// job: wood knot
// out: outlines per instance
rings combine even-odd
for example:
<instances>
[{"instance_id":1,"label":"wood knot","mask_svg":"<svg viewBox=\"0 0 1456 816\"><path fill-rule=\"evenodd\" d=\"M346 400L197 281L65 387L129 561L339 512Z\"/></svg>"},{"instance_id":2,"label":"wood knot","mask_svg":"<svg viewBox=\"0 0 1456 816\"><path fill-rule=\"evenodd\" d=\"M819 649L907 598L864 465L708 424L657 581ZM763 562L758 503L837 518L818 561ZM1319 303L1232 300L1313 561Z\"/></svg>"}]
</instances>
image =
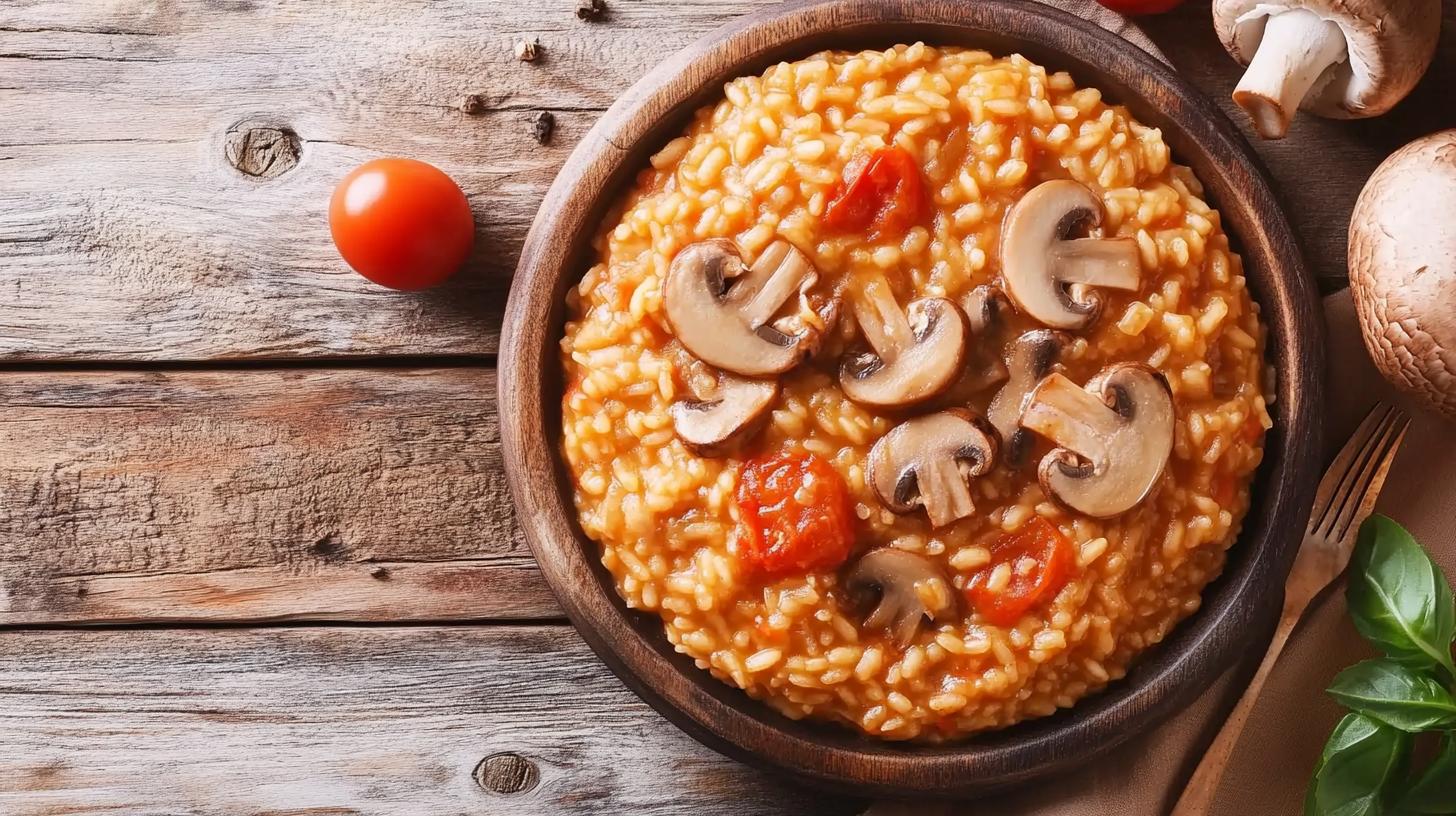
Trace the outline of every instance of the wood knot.
<instances>
[{"instance_id":1,"label":"wood knot","mask_svg":"<svg viewBox=\"0 0 1456 816\"><path fill-rule=\"evenodd\" d=\"M301 141L295 131L285 126L246 120L233 125L227 132L225 142L225 155L228 163L243 174L258 178L274 178L294 168L298 163L301 153Z\"/></svg>"},{"instance_id":2,"label":"wood knot","mask_svg":"<svg viewBox=\"0 0 1456 816\"><path fill-rule=\"evenodd\" d=\"M532 789L539 783L539 773L534 763L515 753L504 752L491 755L480 762L475 771L475 778L478 785L485 790L493 793L507 795L523 793Z\"/></svg>"}]
</instances>

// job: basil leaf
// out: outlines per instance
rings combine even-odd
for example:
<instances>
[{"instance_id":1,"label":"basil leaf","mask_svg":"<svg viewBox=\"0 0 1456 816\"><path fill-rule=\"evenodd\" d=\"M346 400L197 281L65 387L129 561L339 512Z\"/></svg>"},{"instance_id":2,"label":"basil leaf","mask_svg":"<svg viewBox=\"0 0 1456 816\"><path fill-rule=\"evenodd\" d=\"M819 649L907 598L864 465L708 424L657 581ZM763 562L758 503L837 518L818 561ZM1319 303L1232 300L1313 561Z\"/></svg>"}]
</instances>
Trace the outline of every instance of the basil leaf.
<instances>
[{"instance_id":1,"label":"basil leaf","mask_svg":"<svg viewBox=\"0 0 1456 816\"><path fill-rule=\"evenodd\" d=\"M1430 676L1388 659L1364 661L1342 671L1326 691L1345 707L1403 731L1414 732L1456 725L1456 697Z\"/></svg>"},{"instance_id":2,"label":"basil leaf","mask_svg":"<svg viewBox=\"0 0 1456 816\"><path fill-rule=\"evenodd\" d=\"M1393 660L1415 668L1440 667L1456 678L1456 667L1452 661L1451 644L1456 638L1456 607L1450 587L1441 571L1405 529L1388 517L1372 514L1360 528L1348 585L1347 598L1352 619L1359 632Z\"/></svg>"},{"instance_id":3,"label":"basil leaf","mask_svg":"<svg viewBox=\"0 0 1456 816\"><path fill-rule=\"evenodd\" d=\"M1359 714L1347 714L1335 728L1323 751L1305 802L1305 816L1381 816L1386 785L1401 777L1412 739L1410 735Z\"/></svg>"},{"instance_id":4,"label":"basil leaf","mask_svg":"<svg viewBox=\"0 0 1456 816\"><path fill-rule=\"evenodd\" d=\"M1396 813L1424 816L1438 814L1445 815L1456 814L1456 733L1448 733L1444 736L1440 753L1399 800Z\"/></svg>"}]
</instances>

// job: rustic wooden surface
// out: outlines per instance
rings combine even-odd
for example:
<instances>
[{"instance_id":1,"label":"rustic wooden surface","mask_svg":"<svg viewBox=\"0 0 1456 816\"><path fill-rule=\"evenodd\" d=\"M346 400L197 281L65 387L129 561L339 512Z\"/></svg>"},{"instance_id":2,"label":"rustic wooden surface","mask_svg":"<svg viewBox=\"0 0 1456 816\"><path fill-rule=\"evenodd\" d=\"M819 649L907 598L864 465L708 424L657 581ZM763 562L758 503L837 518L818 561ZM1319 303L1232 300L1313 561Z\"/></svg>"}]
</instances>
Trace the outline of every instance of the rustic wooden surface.
<instances>
[{"instance_id":1,"label":"rustic wooden surface","mask_svg":"<svg viewBox=\"0 0 1456 816\"><path fill-rule=\"evenodd\" d=\"M772 0L611 0L603 22L577 21L573 1L5 0L0 14L0 813L572 813L603 801L626 813L847 813L855 804L805 794L697 747L613 681L560 620L514 526L498 468L491 383L504 293L534 207L572 146L620 91L667 55L720 24ZM439 293L407 296L376 289L346 270L332 253L322 221L328 189L349 166L391 152L435 161L463 183L479 219L478 253L459 280ZM1342 286L1345 220L1364 178L1391 149L1419 134L1456 125L1456 6L1449 2L1437 64L1413 96L1382 120L1342 123L1300 118L1285 142L1259 144L1325 289ZM1214 39L1206 2L1142 22L1176 67L1225 108L1238 73ZM541 108L557 116L551 144L536 145L528 121ZM521 36L540 36L545 58L528 66L510 50ZM528 767L497 759L484 787L473 781L476 765L495 752L518 752ZM506 620L526 625L400 627L393 624ZM537 788L515 795L488 790L535 774Z\"/></svg>"}]
</instances>

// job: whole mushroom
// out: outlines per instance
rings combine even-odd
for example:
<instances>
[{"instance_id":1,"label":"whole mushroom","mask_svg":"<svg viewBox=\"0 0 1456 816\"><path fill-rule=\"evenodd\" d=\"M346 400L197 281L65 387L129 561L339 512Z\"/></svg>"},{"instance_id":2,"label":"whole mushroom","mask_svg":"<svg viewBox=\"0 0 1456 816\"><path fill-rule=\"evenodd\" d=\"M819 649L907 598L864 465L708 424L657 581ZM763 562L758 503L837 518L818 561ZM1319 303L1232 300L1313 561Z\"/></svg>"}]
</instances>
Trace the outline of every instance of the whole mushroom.
<instances>
[{"instance_id":1,"label":"whole mushroom","mask_svg":"<svg viewBox=\"0 0 1456 816\"><path fill-rule=\"evenodd\" d=\"M1448 418L1456 419L1456 232L1451 223L1456 213L1456 130L1447 130L1419 139L1389 156L1368 180L1354 208L1349 229L1348 259L1351 289L1365 344L1377 368L1387 379Z\"/></svg>"},{"instance_id":2,"label":"whole mushroom","mask_svg":"<svg viewBox=\"0 0 1456 816\"><path fill-rule=\"evenodd\" d=\"M1235 102L1247 112L1257 133L1265 139L1283 139L1297 108L1323 117L1340 119L1374 117L1388 111L1412 90L1431 62L1437 42L1441 15L1441 0L1214 0L1213 12L1216 31L1229 54L1249 67L1232 95Z\"/></svg>"},{"instance_id":3,"label":"whole mushroom","mask_svg":"<svg viewBox=\"0 0 1456 816\"><path fill-rule=\"evenodd\" d=\"M1104 214L1101 199L1085 186L1070 180L1055 180L1036 185L1007 212L1001 236L1002 274L1006 293L1018 309L1047 327L1074 331L1091 324L1099 315L1102 301L1094 287L1136 291L1140 281L1140 259L1136 244L1132 238L1074 238L1071 233L1083 227L1098 227Z\"/></svg>"},{"instance_id":4,"label":"whole mushroom","mask_svg":"<svg viewBox=\"0 0 1456 816\"><path fill-rule=\"evenodd\" d=\"M1043 458L1038 473L1043 491L1052 499L1077 512L1103 519L1124 513L1145 499L1161 476L1172 450L1175 414L1169 387L1162 375L1143 364L1121 363L1106 367L1081 388L1059 372L1047 376L1030 395L1020 425L1060 445Z\"/></svg>"}]
</instances>

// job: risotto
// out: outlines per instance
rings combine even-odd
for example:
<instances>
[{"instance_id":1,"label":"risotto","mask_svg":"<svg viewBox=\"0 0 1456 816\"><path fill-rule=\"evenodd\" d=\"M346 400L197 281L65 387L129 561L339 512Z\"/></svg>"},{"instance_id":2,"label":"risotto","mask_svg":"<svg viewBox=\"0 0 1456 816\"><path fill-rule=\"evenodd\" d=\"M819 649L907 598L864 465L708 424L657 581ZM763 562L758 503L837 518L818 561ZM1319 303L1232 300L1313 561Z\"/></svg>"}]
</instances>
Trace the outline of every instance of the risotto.
<instances>
[{"instance_id":1,"label":"risotto","mask_svg":"<svg viewBox=\"0 0 1456 816\"><path fill-rule=\"evenodd\" d=\"M568 296L562 439L580 519L628 606L661 616L668 639L699 666L789 716L834 720L883 739L942 740L1050 714L1122 677L1134 659L1195 610L1237 534L1268 427L1262 328L1237 258L1190 170L1172 163L1161 134L1072 80L1019 57L917 44L870 53L826 52L727 83L721 98L657 153L613 209L594 244L595 262Z\"/></svg>"}]
</instances>

